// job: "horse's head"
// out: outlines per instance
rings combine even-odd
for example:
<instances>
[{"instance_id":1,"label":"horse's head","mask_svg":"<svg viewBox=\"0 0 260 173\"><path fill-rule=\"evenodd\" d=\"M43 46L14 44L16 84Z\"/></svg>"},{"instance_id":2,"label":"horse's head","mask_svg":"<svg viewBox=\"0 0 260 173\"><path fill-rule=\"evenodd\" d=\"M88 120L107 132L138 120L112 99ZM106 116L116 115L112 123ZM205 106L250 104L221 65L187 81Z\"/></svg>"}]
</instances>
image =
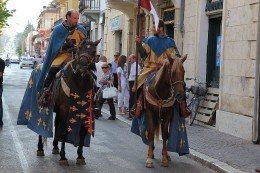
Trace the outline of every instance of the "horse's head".
<instances>
[{"instance_id":1,"label":"horse's head","mask_svg":"<svg viewBox=\"0 0 260 173\"><path fill-rule=\"evenodd\" d=\"M183 65L184 61L187 59L187 55L184 56L180 58L178 58L170 59L170 70L169 74L170 78L170 83L171 87L173 90L174 97L176 98L177 102L179 102L181 107L181 111L184 117L185 116L191 113L187 109L186 101L185 84L184 79L185 71Z\"/></svg>"},{"instance_id":2,"label":"horse's head","mask_svg":"<svg viewBox=\"0 0 260 173\"><path fill-rule=\"evenodd\" d=\"M98 44L99 44L101 39L97 41L93 42L92 41L88 41L85 39L80 43L79 48L77 53L77 57L75 61L76 65L75 67L75 71L78 73L85 74L90 71L92 70L93 71L95 70L96 54L96 48Z\"/></svg>"}]
</instances>

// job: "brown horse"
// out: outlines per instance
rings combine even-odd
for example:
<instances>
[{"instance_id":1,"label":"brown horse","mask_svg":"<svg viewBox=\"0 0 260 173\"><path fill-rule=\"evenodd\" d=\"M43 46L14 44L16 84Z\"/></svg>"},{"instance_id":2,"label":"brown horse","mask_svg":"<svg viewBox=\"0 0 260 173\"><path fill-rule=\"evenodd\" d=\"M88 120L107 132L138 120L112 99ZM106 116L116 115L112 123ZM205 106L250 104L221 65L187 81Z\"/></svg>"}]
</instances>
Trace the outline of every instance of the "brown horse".
<instances>
[{"instance_id":1,"label":"brown horse","mask_svg":"<svg viewBox=\"0 0 260 173\"><path fill-rule=\"evenodd\" d=\"M185 97L184 82L184 73L183 62L186 60L187 56L183 56L185 57L179 58L169 59L169 63L164 64L158 71L155 76L150 86L145 86L145 117L147 122L148 140L148 156L146 162L146 167L151 168L153 167L154 149L154 141L155 135L159 137L159 126L161 125L163 144L161 165L165 167L169 166L170 157L169 157L167 149L167 142L169 134L168 130L169 128L169 124L171 121L173 110L173 104L180 104L181 111L182 115L188 115L189 113L186 107Z\"/></svg>"},{"instance_id":2,"label":"brown horse","mask_svg":"<svg viewBox=\"0 0 260 173\"><path fill-rule=\"evenodd\" d=\"M58 80L58 84L55 88L54 101L54 111L56 112L55 123L55 135L53 143L53 154L60 154L61 157L60 162L61 165L68 165L67 159L65 155L65 144L67 135L67 131L68 127L67 125L70 108L69 101L70 90L76 91L78 93L87 93L87 92L95 89L95 81L93 77L93 70L95 70L96 52L96 48L100 41L92 42L87 41L83 40L80 45L79 49L76 50L75 59L67 64L64 69L61 77L55 80ZM85 159L83 156L83 150L84 142L86 139L87 131L83 123L80 127L79 134L78 133L80 139L79 141L77 153L78 155L77 164L85 165ZM42 157L44 154L42 139L42 136L39 136L37 155ZM59 153L58 141L62 142L61 150ZM61 86L65 83L67 87Z\"/></svg>"}]
</instances>

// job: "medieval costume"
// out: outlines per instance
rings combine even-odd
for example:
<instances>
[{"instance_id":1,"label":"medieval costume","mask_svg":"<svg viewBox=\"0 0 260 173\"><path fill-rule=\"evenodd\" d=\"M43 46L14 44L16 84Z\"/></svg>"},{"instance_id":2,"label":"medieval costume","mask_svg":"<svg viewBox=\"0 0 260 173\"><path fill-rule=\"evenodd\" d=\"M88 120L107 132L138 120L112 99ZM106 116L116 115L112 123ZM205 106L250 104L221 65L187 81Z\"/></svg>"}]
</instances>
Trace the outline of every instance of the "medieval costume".
<instances>
[{"instance_id":1,"label":"medieval costume","mask_svg":"<svg viewBox=\"0 0 260 173\"><path fill-rule=\"evenodd\" d=\"M160 69L163 64L165 59L170 58L180 57L179 51L178 51L175 43L173 39L165 35L163 36L154 35L149 37L145 38L142 45L138 44L138 49L142 59L144 60L144 68L141 74L138 76L137 85L138 91L137 89L138 95L142 91L142 87L147 80L148 76L152 73ZM181 114L180 108L179 108L178 104L174 104L173 109L173 113L170 125L169 126L169 135L167 147L168 147L168 151L176 152L180 155L189 154L189 149L184 117ZM144 143L148 145L147 129L147 125L145 115L145 111L143 110L140 116L134 118L132 123L131 132L135 133L141 137Z\"/></svg>"},{"instance_id":2,"label":"medieval costume","mask_svg":"<svg viewBox=\"0 0 260 173\"><path fill-rule=\"evenodd\" d=\"M138 45L139 50L141 54L141 57L146 60L144 60L144 67L142 72L138 77L138 88L142 85L143 85L146 78L148 74L159 69L162 65L163 64L163 60L169 57L175 57L175 55L180 58L180 55L175 43L173 39L165 35L166 36L151 36L144 39L142 45Z\"/></svg>"},{"instance_id":3,"label":"medieval costume","mask_svg":"<svg viewBox=\"0 0 260 173\"><path fill-rule=\"evenodd\" d=\"M32 71L21 105L18 116L17 125L27 125L28 128L40 135L44 137L53 137L53 105L49 105L48 107L39 107L38 102L37 94L43 92L44 83L46 76L52 67L59 67L72 55L64 50L71 48L71 39L74 46L78 46L80 42L86 37L86 31L84 27L80 25L77 25L73 28L69 28L65 22L54 27L50 40L46 54L43 66L39 66Z\"/></svg>"},{"instance_id":4,"label":"medieval costume","mask_svg":"<svg viewBox=\"0 0 260 173\"><path fill-rule=\"evenodd\" d=\"M61 69L61 67L71 56L71 52L73 47L78 47L79 43L84 39L86 38L86 31L84 27L80 25L76 25L75 27L70 27L66 25L66 22L62 22L64 23L58 25L53 29L52 33L46 54L40 77L36 87L37 92L41 93L43 89L46 76L49 72L45 86L48 85L55 76L57 72Z\"/></svg>"}]
</instances>

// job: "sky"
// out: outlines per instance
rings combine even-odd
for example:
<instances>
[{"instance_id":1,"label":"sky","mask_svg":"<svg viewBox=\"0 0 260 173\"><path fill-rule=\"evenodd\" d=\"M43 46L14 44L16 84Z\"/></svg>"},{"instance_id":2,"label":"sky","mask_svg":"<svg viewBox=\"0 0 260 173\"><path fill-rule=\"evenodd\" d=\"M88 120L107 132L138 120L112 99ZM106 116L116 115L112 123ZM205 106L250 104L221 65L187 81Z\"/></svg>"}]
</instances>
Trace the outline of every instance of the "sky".
<instances>
[{"instance_id":1,"label":"sky","mask_svg":"<svg viewBox=\"0 0 260 173\"><path fill-rule=\"evenodd\" d=\"M52 0L9 0L7 6L7 7L9 10L16 9L16 11L13 15L13 16L8 19L8 26L4 29L5 33L11 37L15 36L15 34L19 32L23 32L24 29L28 22L28 21L33 24L36 29L38 20L37 20L39 16L43 9L43 6L47 6L51 1Z\"/></svg>"}]
</instances>

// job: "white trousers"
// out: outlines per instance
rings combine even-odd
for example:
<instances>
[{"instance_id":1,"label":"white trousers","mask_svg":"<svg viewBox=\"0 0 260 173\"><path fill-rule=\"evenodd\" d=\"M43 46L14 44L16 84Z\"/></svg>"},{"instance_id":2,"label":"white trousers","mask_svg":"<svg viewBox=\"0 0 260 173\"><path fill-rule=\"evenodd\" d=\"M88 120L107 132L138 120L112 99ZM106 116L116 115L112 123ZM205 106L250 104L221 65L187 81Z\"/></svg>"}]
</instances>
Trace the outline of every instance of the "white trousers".
<instances>
[{"instance_id":1,"label":"white trousers","mask_svg":"<svg viewBox=\"0 0 260 173\"><path fill-rule=\"evenodd\" d=\"M129 108L129 96L130 98L129 94L129 90L127 84L122 86L121 87L121 92L118 92L118 107L122 107Z\"/></svg>"}]
</instances>

